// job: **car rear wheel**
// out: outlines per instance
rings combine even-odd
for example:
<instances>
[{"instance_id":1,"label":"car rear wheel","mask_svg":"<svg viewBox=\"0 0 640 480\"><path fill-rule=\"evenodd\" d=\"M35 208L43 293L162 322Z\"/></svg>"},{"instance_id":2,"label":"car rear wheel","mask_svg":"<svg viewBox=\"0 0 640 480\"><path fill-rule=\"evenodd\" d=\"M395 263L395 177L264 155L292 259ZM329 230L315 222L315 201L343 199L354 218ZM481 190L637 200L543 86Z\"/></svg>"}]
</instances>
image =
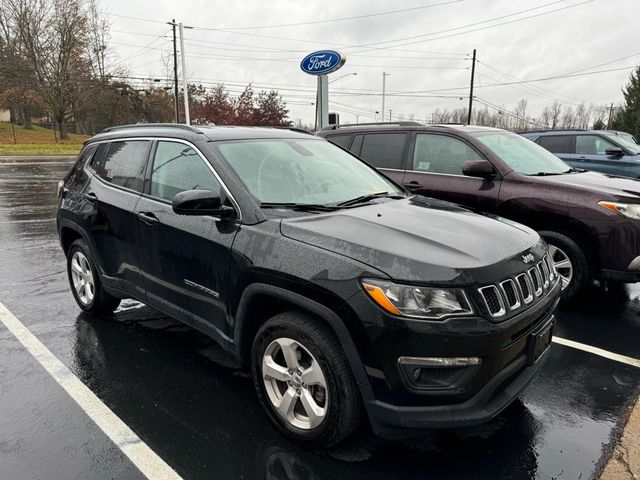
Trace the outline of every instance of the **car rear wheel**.
<instances>
[{"instance_id":1,"label":"car rear wheel","mask_svg":"<svg viewBox=\"0 0 640 480\"><path fill-rule=\"evenodd\" d=\"M69 282L74 298L81 309L91 314L100 315L110 314L117 308L120 303L120 299L114 297L106 292L102 286L99 275L89 249L85 241L80 239L73 242L67 253L67 267Z\"/></svg>"},{"instance_id":2,"label":"car rear wheel","mask_svg":"<svg viewBox=\"0 0 640 480\"><path fill-rule=\"evenodd\" d=\"M539 233L549 245L549 256L560 278L562 291L562 297L564 301L569 301L578 297L582 294L591 280L590 270L587 258L582 248L573 240L569 237L561 233L552 231L540 231Z\"/></svg>"},{"instance_id":3,"label":"car rear wheel","mask_svg":"<svg viewBox=\"0 0 640 480\"><path fill-rule=\"evenodd\" d=\"M272 318L261 327L255 337L252 350L252 370L254 383L259 399L270 418L279 430L295 440L318 447L329 447L341 441L357 428L361 417L361 405L358 390L345 356L333 332L320 321L299 312L285 312Z\"/></svg>"}]
</instances>

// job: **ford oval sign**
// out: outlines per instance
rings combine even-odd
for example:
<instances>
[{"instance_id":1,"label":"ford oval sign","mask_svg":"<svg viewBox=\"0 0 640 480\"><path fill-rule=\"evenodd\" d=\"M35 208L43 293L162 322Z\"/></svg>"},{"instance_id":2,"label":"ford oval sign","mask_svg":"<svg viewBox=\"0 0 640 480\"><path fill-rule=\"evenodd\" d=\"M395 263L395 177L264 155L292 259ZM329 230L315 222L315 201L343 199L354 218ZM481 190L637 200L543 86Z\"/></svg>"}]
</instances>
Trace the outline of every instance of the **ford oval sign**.
<instances>
[{"instance_id":1,"label":"ford oval sign","mask_svg":"<svg viewBox=\"0 0 640 480\"><path fill-rule=\"evenodd\" d=\"M340 54L339 52L331 50L323 50L314 52L306 56L302 61L300 65L302 70L306 73L313 75L324 75L335 71L342 67L346 61L346 57Z\"/></svg>"}]
</instances>

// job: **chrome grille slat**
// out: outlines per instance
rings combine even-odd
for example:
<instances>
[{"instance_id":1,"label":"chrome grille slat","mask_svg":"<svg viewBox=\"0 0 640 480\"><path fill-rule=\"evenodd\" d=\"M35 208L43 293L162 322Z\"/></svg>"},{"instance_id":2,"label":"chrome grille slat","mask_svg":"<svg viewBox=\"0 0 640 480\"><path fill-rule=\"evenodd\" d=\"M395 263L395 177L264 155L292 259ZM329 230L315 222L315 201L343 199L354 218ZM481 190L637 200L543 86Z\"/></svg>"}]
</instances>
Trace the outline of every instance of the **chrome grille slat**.
<instances>
[{"instance_id":1,"label":"chrome grille slat","mask_svg":"<svg viewBox=\"0 0 640 480\"><path fill-rule=\"evenodd\" d=\"M550 283L549 273L548 268L545 261L541 261L537 264L536 268L540 271L542 277L543 283L543 289L545 289L549 287Z\"/></svg>"},{"instance_id":2,"label":"chrome grille slat","mask_svg":"<svg viewBox=\"0 0 640 480\"><path fill-rule=\"evenodd\" d=\"M487 308L491 316L495 318L500 317L506 314L506 309L501 295L498 289L495 285L488 285L490 286L483 287L479 289L484 301Z\"/></svg>"},{"instance_id":3,"label":"chrome grille slat","mask_svg":"<svg viewBox=\"0 0 640 480\"><path fill-rule=\"evenodd\" d=\"M522 298L525 304L529 304L534 300L533 287L530 279L526 273L522 273L516 277L517 282Z\"/></svg>"},{"instance_id":4,"label":"chrome grille slat","mask_svg":"<svg viewBox=\"0 0 640 480\"><path fill-rule=\"evenodd\" d=\"M506 299L506 303L510 310L515 310L521 306L520 297L516 288L514 281L510 279L500 282L500 287Z\"/></svg>"}]
</instances>

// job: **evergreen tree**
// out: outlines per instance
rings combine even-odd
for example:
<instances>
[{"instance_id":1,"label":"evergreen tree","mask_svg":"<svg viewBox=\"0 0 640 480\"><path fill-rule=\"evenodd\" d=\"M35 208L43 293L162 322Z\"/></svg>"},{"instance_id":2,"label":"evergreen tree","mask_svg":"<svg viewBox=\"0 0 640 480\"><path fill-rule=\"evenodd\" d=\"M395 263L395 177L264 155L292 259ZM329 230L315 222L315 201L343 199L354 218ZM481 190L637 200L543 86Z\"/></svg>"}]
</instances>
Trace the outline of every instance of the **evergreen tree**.
<instances>
[{"instance_id":1,"label":"evergreen tree","mask_svg":"<svg viewBox=\"0 0 640 480\"><path fill-rule=\"evenodd\" d=\"M629 78L629 82L623 90L624 100L624 104L617 112L612 122L612 128L630 133L640 139L640 67L639 65Z\"/></svg>"}]
</instances>

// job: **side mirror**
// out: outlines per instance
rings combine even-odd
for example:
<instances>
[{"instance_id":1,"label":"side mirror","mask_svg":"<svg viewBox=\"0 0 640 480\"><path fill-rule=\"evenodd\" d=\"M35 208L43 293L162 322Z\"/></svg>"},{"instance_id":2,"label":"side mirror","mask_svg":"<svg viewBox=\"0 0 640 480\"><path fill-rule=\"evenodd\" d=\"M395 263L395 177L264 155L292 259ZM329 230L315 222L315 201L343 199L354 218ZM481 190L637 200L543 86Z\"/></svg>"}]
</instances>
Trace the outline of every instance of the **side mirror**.
<instances>
[{"instance_id":1,"label":"side mirror","mask_svg":"<svg viewBox=\"0 0 640 480\"><path fill-rule=\"evenodd\" d=\"M463 165L462 173L467 176L476 177L487 179L492 178L496 172L494 167L489 161L485 160L474 160L468 161Z\"/></svg>"},{"instance_id":2,"label":"side mirror","mask_svg":"<svg viewBox=\"0 0 640 480\"><path fill-rule=\"evenodd\" d=\"M605 150L605 152L607 155L616 156L622 156L626 153L620 148L613 148Z\"/></svg>"},{"instance_id":3,"label":"side mirror","mask_svg":"<svg viewBox=\"0 0 640 480\"><path fill-rule=\"evenodd\" d=\"M234 208L222 204L220 197L214 192L210 190L189 190L178 193L174 198L172 204L172 209L176 214L193 216L204 215L210 215L225 218L232 216L234 212Z\"/></svg>"}]
</instances>

